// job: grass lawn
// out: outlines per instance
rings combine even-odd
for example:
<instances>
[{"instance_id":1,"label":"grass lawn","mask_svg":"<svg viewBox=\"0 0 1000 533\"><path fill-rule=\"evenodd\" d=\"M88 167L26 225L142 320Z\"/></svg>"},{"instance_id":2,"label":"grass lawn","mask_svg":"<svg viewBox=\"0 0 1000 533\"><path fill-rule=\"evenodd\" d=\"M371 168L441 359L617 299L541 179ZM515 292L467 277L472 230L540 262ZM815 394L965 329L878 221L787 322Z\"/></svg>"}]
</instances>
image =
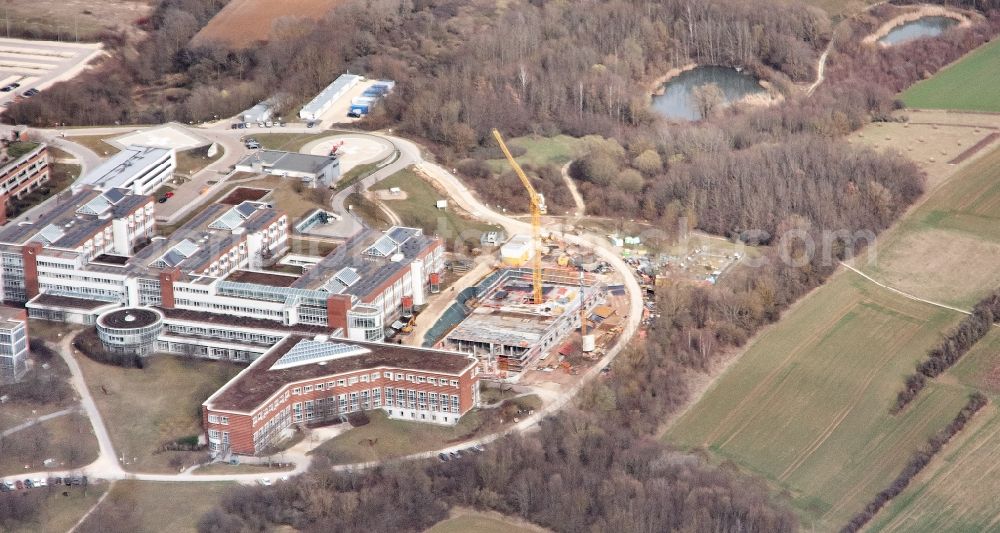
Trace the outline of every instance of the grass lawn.
<instances>
[{"instance_id":1,"label":"grass lawn","mask_svg":"<svg viewBox=\"0 0 1000 533\"><path fill-rule=\"evenodd\" d=\"M447 199L447 195L439 192L430 184L408 167L378 183L372 190L386 190L398 186L406 195L406 200L397 200L387 199L383 200L388 207L401 218L404 225L422 228L426 233L440 235L450 244L455 242L458 237L474 246L478 246L481 233L496 227L467 218L465 212L459 212L451 202L446 209L438 209L435 202L440 199Z\"/></svg>"},{"instance_id":2,"label":"grass lawn","mask_svg":"<svg viewBox=\"0 0 1000 533\"><path fill-rule=\"evenodd\" d=\"M255 188L267 188L272 190L266 201L272 204L277 208L286 212L293 223L310 211L317 208L324 209L329 209L329 205L319 202L318 194L325 192L321 189L315 189L305 186L293 179L270 176L259 180L243 183L239 186Z\"/></svg>"},{"instance_id":3,"label":"grass lawn","mask_svg":"<svg viewBox=\"0 0 1000 533\"><path fill-rule=\"evenodd\" d=\"M375 162L371 163L364 163L356 165L349 171L342 175L334 186L334 190L341 191L351 186L358 181L367 177L377 169L380 162Z\"/></svg>"},{"instance_id":4,"label":"grass lawn","mask_svg":"<svg viewBox=\"0 0 1000 533\"><path fill-rule=\"evenodd\" d=\"M135 533L182 532L197 532L197 524L201 517L219 503L224 495L234 485L227 483L200 482L196 483L120 481L114 484L108 497L95 512L96 515L106 506L114 505L128 508L127 512L134 513L138 527Z\"/></svg>"},{"instance_id":5,"label":"grass lawn","mask_svg":"<svg viewBox=\"0 0 1000 533\"><path fill-rule=\"evenodd\" d=\"M121 149L105 141L116 136L114 135L110 136L92 135L73 135L65 137L67 141L79 144L93 151L99 156L109 156L118 153Z\"/></svg>"},{"instance_id":6,"label":"grass lawn","mask_svg":"<svg viewBox=\"0 0 1000 533\"><path fill-rule=\"evenodd\" d=\"M384 211L373 201L358 193L352 193L347 197L346 204L350 206L353 213L360 217L366 224L375 229L382 230L388 229L391 225L391 221Z\"/></svg>"},{"instance_id":7,"label":"grass lawn","mask_svg":"<svg viewBox=\"0 0 1000 533\"><path fill-rule=\"evenodd\" d=\"M127 369L98 363L78 354L77 359L84 373L89 388L105 421L117 452L126 457L126 470L169 473L177 471L177 466L171 464L171 459L190 465L208 455L200 452L168 452L156 453L159 447L169 442L202 433L200 404L238 372L241 367L227 362L190 359L172 356L155 356L147 359L144 369Z\"/></svg>"},{"instance_id":8,"label":"grass lawn","mask_svg":"<svg viewBox=\"0 0 1000 533\"><path fill-rule=\"evenodd\" d=\"M542 166L548 164L552 164L560 166L572 160L580 140L577 138L566 135L559 135L552 137L531 136L517 137L505 141L515 155L522 149L524 153L515 157L519 164L524 165ZM500 173L510 169L509 164L505 158L487 160L487 163L494 172Z\"/></svg>"},{"instance_id":9,"label":"grass lawn","mask_svg":"<svg viewBox=\"0 0 1000 533\"><path fill-rule=\"evenodd\" d=\"M357 463L402 456L440 448L499 430L505 424L511 423L512 415L519 409L537 409L541 404L540 399L534 395L516 399L516 405L509 408L475 410L464 415L456 426L438 426L422 423L391 419L380 409L369 412L370 423L350 430L322 444L311 453L326 455L335 464ZM501 416L501 409L506 413Z\"/></svg>"},{"instance_id":10,"label":"grass lawn","mask_svg":"<svg viewBox=\"0 0 1000 533\"><path fill-rule=\"evenodd\" d=\"M202 147L176 152L177 164L176 173L184 175L191 176L222 157L224 153L224 149L218 148L214 157L208 157L207 153L210 146Z\"/></svg>"},{"instance_id":11,"label":"grass lawn","mask_svg":"<svg viewBox=\"0 0 1000 533\"><path fill-rule=\"evenodd\" d=\"M970 389L957 383L932 382L904 414L894 417L888 414L904 376L960 317L959 313L916 302L879 288L851 272L842 272L806 298L777 325L760 336L687 413L670 428L665 439L685 449L705 449L715 460L729 460L767 479L787 495L801 514L804 528L838 529L897 475L912 452L952 419L965 402Z\"/></svg>"},{"instance_id":12,"label":"grass lawn","mask_svg":"<svg viewBox=\"0 0 1000 533\"><path fill-rule=\"evenodd\" d=\"M464 533L468 532L485 533L534 533L547 530L540 527L528 525L521 520L514 518L508 519L497 513L482 513L472 510L452 510L453 516L436 524L424 533Z\"/></svg>"},{"instance_id":13,"label":"grass lawn","mask_svg":"<svg viewBox=\"0 0 1000 533\"><path fill-rule=\"evenodd\" d=\"M300 151L303 146L311 141L335 135L338 133L326 131L319 133L256 133L257 128L246 130L244 137L252 137L258 141L265 149L280 150L295 152Z\"/></svg>"},{"instance_id":14,"label":"grass lawn","mask_svg":"<svg viewBox=\"0 0 1000 533\"><path fill-rule=\"evenodd\" d=\"M908 107L919 108L949 109L1000 112L1000 87L997 83L997 74L1000 70L1000 39L996 39L971 52L956 62L943 69L931 78L917 83L902 93L902 99Z\"/></svg>"},{"instance_id":15,"label":"grass lawn","mask_svg":"<svg viewBox=\"0 0 1000 533\"><path fill-rule=\"evenodd\" d=\"M194 474L206 475L219 474L229 475L242 474L260 474L264 476L271 474L275 474L279 475L283 472L294 470L294 465L290 466L282 467L253 464L243 464L233 465L226 463L213 463L198 468L193 471Z\"/></svg>"},{"instance_id":16,"label":"grass lawn","mask_svg":"<svg viewBox=\"0 0 1000 533\"><path fill-rule=\"evenodd\" d=\"M98 454L98 445L89 420L81 414L73 413L54 418L24 429L5 438L0 456L0 475L10 475L26 471L40 471L45 469L43 461L50 458L57 461L52 470L63 470L81 467L94 461Z\"/></svg>"},{"instance_id":17,"label":"grass lawn","mask_svg":"<svg viewBox=\"0 0 1000 533\"><path fill-rule=\"evenodd\" d=\"M70 186L80 174L81 166L76 164L50 163L49 167L50 172L48 181L44 182L40 187L18 199L12 199L6 215L10 218L14 218L53 196L58 194Z\"/></svg>"},{"instance_id":18,"label":"grass lawn","mask_svg":"<svg viewBox=\"0 0 1000 533\"><path fill-rule=\"evenodd\" d=\"M289 253L318 257L324 257L330 254L338 247L337 243L317 238L289 238ZM267 269L285 273L302 275L301 267L282 265L276 265Z\"/></svg>"},{"instance_id":19,"label":"grass lawn","mask_svg":"<svg viewBox=\"0 0 1000 533\"><path fill-rule=\"evenodd\" d=\"M60 487L56 490L49 490L43 505L39 507L36 517L30 522L13 526L9 531L15 533L59 532L68 531L87 511L93 507L109 487L107 483L92 483L85 487L78 486L70 488Z\"/></svg>"},{"instance_id":20,"label":"grass lawn","mask_svg":"<svg viewBox=\"0 0 1000 533\"><path fill-rule=\"evenodd\" d=\"M901 290L926 298L965 308L969 308L984 295L1000 285L1000 270L996 266L1000 260L1000 149L995 149L968 164L931 195L926 202L881 240L878 246L878 256L874 264L864 265L864 270L878 280Z\"/></svg>"}]
</instances>

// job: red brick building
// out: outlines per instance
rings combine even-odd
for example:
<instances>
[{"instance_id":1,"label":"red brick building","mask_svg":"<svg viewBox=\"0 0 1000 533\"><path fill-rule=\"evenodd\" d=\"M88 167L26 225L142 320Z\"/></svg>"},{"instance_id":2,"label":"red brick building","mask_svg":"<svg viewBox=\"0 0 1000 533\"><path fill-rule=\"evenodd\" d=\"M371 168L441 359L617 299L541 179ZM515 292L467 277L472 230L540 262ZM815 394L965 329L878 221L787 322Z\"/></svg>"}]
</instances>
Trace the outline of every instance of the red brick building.
<instances>
[{"instance_id":1,"label":"red brick building","mask_svg":"<svg viewBox=\"0 0 1000 533\"><path fill-rule=\"evenodd\" d=\"M36 189L49 178L49 172L47 148L46 144L38 144L12 161L5 163L0 168L0 224L6 223L9 204L12 199L21 197Z\"/></svg>"},{"instance_id":2,"label":"red brick building","mask_svg":"<svg viewBox=\"0 0 1000 533\"><path fill-rule=\"evenodd\" d=\"M203 403L203 422L211 451L214 455L223 454L256 455L265 450L286 429L298 424L307 425L345 419L349 413L380 408L392 418L452 426L479 402L479 377L476 359L459 353L389 344L350 341L345 339L316 340L291 334L260 357Z\"/></svg>"}]
</instances>

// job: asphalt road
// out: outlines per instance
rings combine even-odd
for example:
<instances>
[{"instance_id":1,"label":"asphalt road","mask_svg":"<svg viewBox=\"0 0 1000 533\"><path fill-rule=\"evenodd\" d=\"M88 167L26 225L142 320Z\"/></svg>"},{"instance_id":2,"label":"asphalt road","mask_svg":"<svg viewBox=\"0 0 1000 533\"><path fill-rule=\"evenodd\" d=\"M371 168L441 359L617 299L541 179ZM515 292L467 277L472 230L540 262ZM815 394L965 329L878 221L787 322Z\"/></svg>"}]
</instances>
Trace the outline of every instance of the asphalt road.
<instances>
[{"instance_id":1,"label":"asphalt road","mask_svg":"<svg viewBox=\"0 0 1000 533\"><path fill-rule=\"evenodd\" d=\"M590 249L611 265L622 275L630 302L622 333L614 346L568 390L562 391L542 408L504 431L468 441L443 449L409 455L391 461L402 461L434 457L439 453L463 449L478 444L487 444L509 433L530 430L544 418L557 412L623 350L639 328L643 307L642 291L630 269L610 243L599 235L564 235L566 242ZM82 472L94 477L108 479L134 479L148 481L184 481L199 482L222 481L253 482L267 476L259 474L227 474L199 475L189 472L174 474L128 473L121 467L105 424L87 387L82 373L74 358L72 346L68 337L60 346L60 353L71 371L71 381L81 397L81 405L91 421L99 446L99 458L90 465L68 472L40 472L19 474L21 478L61 475ZM412 142L399 137L375 133L393 144L399 152L399 157L360 182L365 190L379 181L412 164L450 193L451 199L474 217L489 223L500 225L510 234L531 232L530 224L499 213L484 204L452 173L439 165L424 160L420 148ZM231 130L222 128L228 121L224 120L211 127L199 128L195 131L228 148L225 156L209 167L224 167L247 151L235 146L244 130ZM356 218L345 210L345 202L353 187L334 196L332 209L360 225ZM107 135L135 130L133 126L125 128L92 128L73 130L81 135ZM296 465L295 469L281 474L291 476L307 471L310 457L303 454L298 457L289 457ZM374 467L380 462L335 466L336 471ZM282 133L319 133L314 129L293 126L280 129Z\"/></svg>"}]
</instances>

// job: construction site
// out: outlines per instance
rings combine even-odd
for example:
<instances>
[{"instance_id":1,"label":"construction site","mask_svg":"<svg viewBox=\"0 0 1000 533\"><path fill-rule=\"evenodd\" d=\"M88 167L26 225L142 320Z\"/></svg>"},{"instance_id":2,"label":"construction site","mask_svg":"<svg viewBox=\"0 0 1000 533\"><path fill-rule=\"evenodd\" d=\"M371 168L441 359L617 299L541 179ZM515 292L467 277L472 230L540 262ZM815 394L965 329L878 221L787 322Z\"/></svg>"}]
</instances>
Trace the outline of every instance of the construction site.
<instances>
[{"instance_id":1,"label":"construction site","mask_svg":"<svg viewBox=\"0 0 1000 533\"><path fill-rule=\"evenodd\" d=\"M581 251L569 247L555 235L542 233L540 220L545 211L544 197L537 193L508 151L499 135L495 133L497 140L531 197L532 235L516 234L500 246L498 256L485 275L479 270L468 275L474 277L461 287L450 306L439 315L422 339L424 346L433 346L475 355L480 363L480 372L487 378L510 382L565 381L547 373L557 372L569 376L579 374L579 368L599 359L621 331L621 316L627 308L627 302L619 274L609 269L586 269L579 266L588 259Z\"/></svg>"}]
</instances>

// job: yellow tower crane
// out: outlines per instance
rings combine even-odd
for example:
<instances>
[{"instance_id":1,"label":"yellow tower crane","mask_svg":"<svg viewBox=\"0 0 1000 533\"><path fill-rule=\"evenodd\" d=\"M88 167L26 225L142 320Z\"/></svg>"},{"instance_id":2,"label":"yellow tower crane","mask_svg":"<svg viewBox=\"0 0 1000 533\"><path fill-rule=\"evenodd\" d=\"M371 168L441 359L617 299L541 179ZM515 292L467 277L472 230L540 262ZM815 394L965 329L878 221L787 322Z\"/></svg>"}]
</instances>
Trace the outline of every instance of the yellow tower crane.
<instances>
[{"instance_id":1,"label":"yellow tower crane","mask_svg":"<svg viewBox=\"0 0 1000 533\"><path fill-rule=\"evenodd\" d=\"M541 216L544 210L544 199L535 189L526 175L510 152L498 130L493 129L492 133L508 161L521 181L529 196L533 240L534 244L532 274L534 303L538 305L543 304L541 252Z\"/></svg>"}]
</instances>

